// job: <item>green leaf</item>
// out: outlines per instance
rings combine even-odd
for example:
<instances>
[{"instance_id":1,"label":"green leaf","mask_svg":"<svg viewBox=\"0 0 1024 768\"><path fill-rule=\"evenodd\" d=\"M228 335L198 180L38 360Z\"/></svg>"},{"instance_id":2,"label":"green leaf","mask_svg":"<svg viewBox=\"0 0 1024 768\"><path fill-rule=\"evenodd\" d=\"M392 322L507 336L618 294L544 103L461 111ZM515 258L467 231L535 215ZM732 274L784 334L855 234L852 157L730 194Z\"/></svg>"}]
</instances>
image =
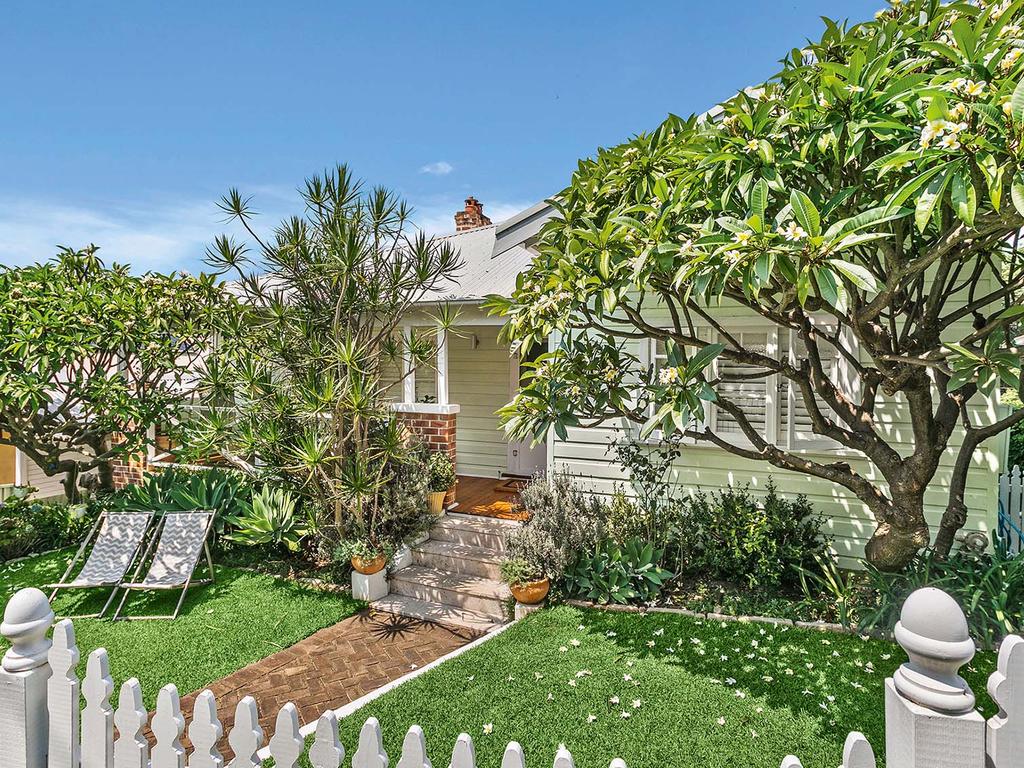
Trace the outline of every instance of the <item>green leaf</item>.
<instances>
[{"instance_id":1,"label":"green leaf","mask_svg":"<svg viewBox=\"0 0 1024 768\"><path fill-rule=\"evenodd\" d=\"M837 260L831 260L829 263L833 268L845 277L857 287L863 290L873 293L877 293L879 289L879 284L875 277L868 269L861 265L849 262Z\"/></svg>"},{"instance_id":2,"label":"green leaf","mask_svg":"<svg viewBox=\"0 0 1024 768\"><path fill-rule=\"evenodd\" d=\"M792 191L790 201L794 215L798 222L812 237L818 237L821 233L820 215L817 209L807 195L797 190Z\"/></svg>"},{"instance_id":3,"label":"green leaf","mask_svg":"<svg viewBox=\"0 0 1024 768\"><path fill-rule=\"evenodd\" d=\"M945 169L946 164L932 167L904 183L889 199L886 204L885 211L885 215L890 215L896 212L902 205L906 201L923 186L936 175Z\"/></svg>"},{"instance_id":4,"label":"green leaf","mask_svg":"<svg viewBox=\"0 0 1024 768\"><path fill-rule=\"evenodd\" d=\"M1024 79L1016 85L1010 100L1011 110L1011 114L1013 121L1019 123L1024 121Z\"/></svg>"},{"instance_id":5,"label":"green leaf","mask_svg":"<svg viewBox=\"0 0 1024 768\"><path fill-rule=\"evenodd\" d=\"M949 180L949 174L944 173L931 180L918 200L915 210L915 222L919 231L923 232L926 228L938 202L940 201Z\"/></svg>"},{"instance_id":6,"label":"green leaf","mask_svg":"<svg viewBox=\"0 0 1024 768\"><path fill-rule=\"evenodd\" d=\"M1014 205L1018 212L1024 215L1024 176L1018 172L1014 177L1011 186L1011 197Z\"/></svg>"},{"instance_id":7,"label":"green leaf","mask_svg":"<svg viewBox=\"0 0 1024 768\"><path fill-rule=\"evenodd\" d=\"M973 227L977 208L977 194L972 182L965 173L957 173L952 179L951 201L958 218L970 227Z\"/></svg>"},{"instance_id":8,"label":"green leaf","mask_svg":"<svg viewBox=\"0 0 1024 768\"><path fill-rule=\"evenodd\" d=\"M769 188L767 182L762 178L755 183L751 191L750 198L750 205L752 213L758 216L763 223L766 218L766 211L769 192Z\"/></svg>"}]
</instances>

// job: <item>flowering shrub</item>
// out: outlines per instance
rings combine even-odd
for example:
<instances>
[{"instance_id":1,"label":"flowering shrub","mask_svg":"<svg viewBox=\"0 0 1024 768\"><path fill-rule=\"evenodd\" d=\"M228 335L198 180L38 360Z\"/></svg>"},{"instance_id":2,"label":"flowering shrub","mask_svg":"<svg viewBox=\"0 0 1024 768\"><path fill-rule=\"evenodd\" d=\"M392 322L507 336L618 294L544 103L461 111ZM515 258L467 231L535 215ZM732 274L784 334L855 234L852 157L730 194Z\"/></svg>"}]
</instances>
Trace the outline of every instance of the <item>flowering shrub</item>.
<instances>
[{"instance_id":1,"label":"flowering shrub","mask_svg":"<svg viewBox=\"0 0 1024 768\"><path fill-rule=\"evenodd\" d=\"M93 524L97 510L94 505L81 504L69 505L65 502L36 501L24 498L10 497L0 504L0 563L32 553L55 549L78 544Z\"/></svg>"}]
</instances>

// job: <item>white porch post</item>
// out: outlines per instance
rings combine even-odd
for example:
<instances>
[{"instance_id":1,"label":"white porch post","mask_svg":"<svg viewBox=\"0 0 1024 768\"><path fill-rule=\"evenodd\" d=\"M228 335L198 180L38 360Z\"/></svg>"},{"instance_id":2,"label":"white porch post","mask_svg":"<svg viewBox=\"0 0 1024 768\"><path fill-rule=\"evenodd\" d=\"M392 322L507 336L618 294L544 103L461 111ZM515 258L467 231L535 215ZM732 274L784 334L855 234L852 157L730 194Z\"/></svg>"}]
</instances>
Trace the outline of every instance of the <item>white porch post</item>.
<instances>
[{"instance_id":1,"label":"white porch post","mask_svg":"<svg viewBox=\"0 0 1024 768\"><path fill-rule=\"evenodd\" d=\"M403 402L412 403L416 401L415 392L415 370L413 369L410 348L412 333L412 327L407 325L402 328L402 332L405 348L403 354Z\"/></svg>"},{"instance_id":2,"label":"white porch post","mask_svg":"<svg viewBox=\"0 0 1024 768\"><path fill-rule=\"evenodd\" d=\"M447 334L446 330L443 326L437 325L437 353L436 357L437 373L437 403L440 405L449 405L448 375L448 355Z\"/></svg>"}]
</instances>

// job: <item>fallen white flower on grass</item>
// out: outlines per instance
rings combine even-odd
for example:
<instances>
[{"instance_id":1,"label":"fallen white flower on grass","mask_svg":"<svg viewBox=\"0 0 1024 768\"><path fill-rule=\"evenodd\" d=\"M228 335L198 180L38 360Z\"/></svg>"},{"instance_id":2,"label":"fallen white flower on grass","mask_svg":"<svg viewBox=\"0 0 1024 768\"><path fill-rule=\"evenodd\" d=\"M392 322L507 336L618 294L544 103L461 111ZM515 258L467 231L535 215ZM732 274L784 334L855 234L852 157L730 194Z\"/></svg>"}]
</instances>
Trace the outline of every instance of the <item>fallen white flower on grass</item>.
<instances>
[{"instance_id":1,"label":"fallen white flower on grass","mask_svg":"<svg viewBox=\"0 0 1024 768\"><path fill-rule=\"evenodd\" d=\"M609 699L609 703L613 705L617 705L621 702L618 696L613 696Z\"/></svg>"},{"instance_id":2,"label":"fallen white flower on grass","mask_svg":"<svg viewBox=\"0 0 1024 768\"><path fill-rule=\"evenodd\" d=\"M724 726L726 723L726 719L723 717L719 717L716 722L720 726Z\"/></svg>"},{"instance_id":3,"label":"fallen white flower on grass","mask_svg":"<svg viewBox=\"0 0 1024 768\"><path fill-rule=\"evenodd\" d=\"M587 723L589 724L594 722L598 719L596 715L592 714L589 714L587 718Z\"/></svg>"},{"instance_id":4,"label":"fallen white flower on grass","mask_svg":"<svg viewBox=\"0 0 1024 768\"><path fill-rule=\"evenodd\" d=\"M493 723L488 723L483 725L483 734L492 734L494 727Z\"/></svg>"}]
</instances>

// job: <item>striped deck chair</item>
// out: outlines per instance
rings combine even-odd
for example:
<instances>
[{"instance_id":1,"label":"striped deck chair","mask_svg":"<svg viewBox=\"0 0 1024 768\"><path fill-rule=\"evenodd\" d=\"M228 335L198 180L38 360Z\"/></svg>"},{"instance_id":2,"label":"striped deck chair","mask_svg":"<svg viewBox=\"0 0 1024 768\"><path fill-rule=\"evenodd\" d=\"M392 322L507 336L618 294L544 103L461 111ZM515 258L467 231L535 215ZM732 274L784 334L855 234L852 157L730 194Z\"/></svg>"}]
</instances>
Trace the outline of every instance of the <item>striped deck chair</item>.
<instances>
[{"instance_id":1,"label":"striped deck chair","mask_svg":"<svg viewBox=\"0 0 1024 768\"><path fill-rule=\"evenodd\" d=\"M121 617L127 619L177 619L189 588L193 584L205 584L214 582L214 567L208 539L213 526L214 511L197 511L190 512L165 513L158 525L157 533L153 538L130 581L123 582L119 585L125 591L113 618L118 619L131 591L183 590L173 614L164 616L151 616ZM210 578L198 580L193 578L200 556L205 553ZM140 582L139 574L148 561L148 571Z\"/></svg>"},{"instance_id":2,"label":"striped deck chair","mask_svg":"<svg viewBox=\"0 0 1024 768\"><path fill-rule=\"evenodd\" d=\"M53 590L49 597L51 604L61 589L111 588L111 593L106 603L98 613L80 617L102 617L111 604L125 576L136 560L140 552L153 518L152 512L127 513L111 513L103 512L95 523L58 583L45 585ZM69 581L69 577L91 541L92 547L85 563L77 577Z\"/></svg>"}]
</instances>

